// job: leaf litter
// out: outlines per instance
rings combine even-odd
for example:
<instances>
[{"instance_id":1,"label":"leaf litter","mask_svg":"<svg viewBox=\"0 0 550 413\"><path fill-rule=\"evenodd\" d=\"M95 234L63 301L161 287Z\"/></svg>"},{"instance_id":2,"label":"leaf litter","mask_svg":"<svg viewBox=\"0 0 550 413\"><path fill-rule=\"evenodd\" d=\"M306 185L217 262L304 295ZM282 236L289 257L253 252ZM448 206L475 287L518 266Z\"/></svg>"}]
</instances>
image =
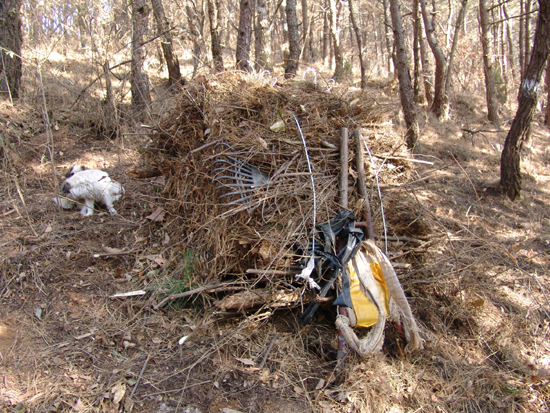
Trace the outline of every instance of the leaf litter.
<instances>
[{"instance_id":1,"label":"leaf litter","mask_svg":"<svg viewBox=\"0 0 550 413\"><path fill-rule=\"evenodd\" d=\"M389 118L388 106L377 89L363 92L335 88L330 94L317 85L294 82L273 85L263 80L231 72L197 80L181 91L173 108L158 125L149 149L167 181L161 195L123 171L135 167L138 152L128 148L117 163L108 141L97 145L127 189L118 218L100 214L89 220L52 210L45 202L28 202L41 196L52 177L40 164L10 156L11 167L4 169L5 211L17 211L1 218L4 237L0 349L5 386L0 390L4 406L11 410L21 407L35 411L115 411L116 406L139 411L196 409L203 412L230 409L241 411L472 411L547 411L550 352L548 345L548 214L527 177L521 204L485 195L488 176L497 176L497 155L481 143L471 149L458 137L451 143L437 139L437 128L428 119L423 151L434 165L413 164ZM239 157L272 177L306 171L295 124L289 121L291 112L297 115L311 150L320 196L319 223L337 213L338 129L361 127L374 156L371 172L381 179L389 252L427 341L425 352L405 356L401 338L388 326L383 354L365 360L349 355L343 372L334 372L336 345L333 310L328 303L311 326L297 325L301 301L278 309L273 307L277 291L301 292L303 287L293 282L295 268L293 244L305 242L312 224L311 192L306 175L289 176L250 213L245 209L228 218L212 175L217 141L229 143ZM221 309L214 304L237 293L263 289L267 295L253 309ZM208 284L215 286L188 298L186 302L153 309L162 298ZM376 235L385 233L376 185L371 182L371 202ZM78 158L71 141L58 136L66 167ZM13 196L16 169L28 179L22 187L27 203ZM350 191L350 209L361 215L363 206L354 191ZM146 295L109 299L118 292L144 290ZM277 336L263 368L257 368L273 338ZM165 213L163 220L147 219L158 207ZM279 120L286 120L285 128L276 132L269 128ZM525 164L526 171L542 172L534 161ZM48 237L37 237L32 229L48 228ZM146 257L162 257L164 266ZM40 320L34 318L35 309L42 308ZM105 255L106 246L119 255Z\"/></svg>"}]
</instances>

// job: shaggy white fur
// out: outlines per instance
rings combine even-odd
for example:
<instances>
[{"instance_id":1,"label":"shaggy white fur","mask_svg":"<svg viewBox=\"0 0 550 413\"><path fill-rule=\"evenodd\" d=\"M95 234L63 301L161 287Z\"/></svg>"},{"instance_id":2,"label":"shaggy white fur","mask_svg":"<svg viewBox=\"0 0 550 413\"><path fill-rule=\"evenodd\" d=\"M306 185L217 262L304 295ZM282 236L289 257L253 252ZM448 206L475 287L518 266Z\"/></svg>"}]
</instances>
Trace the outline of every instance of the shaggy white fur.
<instances>
[{"instance_id":1,"label":"shaggy white fur","mask_svg":"<svg viewBox=\"0 0 550 413\"><path fill-rule=\"evenodd\" d=\"M112 215L117 213L113 206L115 201L119 200L124 193L124 189L121 184L113 180L109 177L108 173L100 170L89 170L80 165L75 165L70 170L61 188L62 197L54 197L53 201L65 209L69 209L76 208L80 210L81 215L86 216L92 215L94 211L94 202L102 202Z\"/></svg>"}]
</instances>

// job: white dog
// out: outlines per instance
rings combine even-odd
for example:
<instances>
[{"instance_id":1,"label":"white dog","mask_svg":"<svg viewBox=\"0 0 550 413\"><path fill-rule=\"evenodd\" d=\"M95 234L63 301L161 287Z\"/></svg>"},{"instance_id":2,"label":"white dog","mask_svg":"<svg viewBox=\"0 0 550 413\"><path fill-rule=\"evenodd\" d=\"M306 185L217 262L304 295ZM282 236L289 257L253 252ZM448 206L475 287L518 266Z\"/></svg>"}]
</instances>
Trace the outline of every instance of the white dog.
<instances>
[{"instance_id":1,"label":"white dog","mask_svg":"<svg viewBox=\"0 0 550 413\"><path fill-rule=\"evenodd\" d=\"M114 202L120 199L125 192L121 184L111 179L106 172L99 170L89 170L80 165L75 165L68 172L61 188L62 197L54 197L53 201L65 209L78 208L82 216L88 216L93 214L95 201L103 203L112 215L117 213L113 206Z\"/></svg>"}]
</instances>

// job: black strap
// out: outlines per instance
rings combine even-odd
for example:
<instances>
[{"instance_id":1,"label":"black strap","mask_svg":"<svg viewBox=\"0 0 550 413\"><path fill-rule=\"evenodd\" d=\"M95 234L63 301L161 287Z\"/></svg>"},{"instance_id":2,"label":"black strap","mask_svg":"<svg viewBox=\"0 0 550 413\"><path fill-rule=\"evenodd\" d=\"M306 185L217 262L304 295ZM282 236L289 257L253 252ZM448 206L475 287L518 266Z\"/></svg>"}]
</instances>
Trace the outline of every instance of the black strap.
<instances>
[{"instance_id":1,"label":"black strap","mask_svg":"<svg viewBox=\"0 0 550 413\"><path fill-rule=\"evenodd\" d=\"M342 292L334 303L336 305L350 307L352 306L349 283L349 277L347 273L346 266L347 262L354 256L361 247L361 242L364 235L362 231L354 226L356 219L354 214L349 211L344 210L334 219L329 223L317 226L319 233L323 235L323 241L316 239L314 251L309 248L310 256L314 256L316 261L320 260L324 263L328 262L333 273L329 281L324 285L319 294L320 298L325 297L341 273L343 286ZM316 300L310 304L299 318L300 322L308 324L321 304ZM345 242L344 246L340 251L336 252L337 244L337 238Z\"/></svg>"}]
</instances>

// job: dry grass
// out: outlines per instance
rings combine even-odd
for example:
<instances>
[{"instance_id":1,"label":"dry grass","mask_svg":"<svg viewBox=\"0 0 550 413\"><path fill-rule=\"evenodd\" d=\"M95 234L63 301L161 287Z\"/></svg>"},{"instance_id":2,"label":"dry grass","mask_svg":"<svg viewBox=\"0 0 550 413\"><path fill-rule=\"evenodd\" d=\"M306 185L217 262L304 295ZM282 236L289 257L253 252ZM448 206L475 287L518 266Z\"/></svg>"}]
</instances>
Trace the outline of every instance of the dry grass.
<instances>
[{"instance_id":1,"label":"dry grass","mask_svg":"<svg viewBox=\"0 0 550 413\"><path fill-rule=\"evenodd\" d=\"M523 154L524 186L521 202L512 203L487 192L498 176L498 146L504 133L461 134L461 129L488 129L479 116L456 111L453 122L439 124L426 115L420 158L435 162L431 165L377 158L373 171L380 171L390 255L399 268L399 275L427 341L425 351L405 356L400 336L389 325L383 355L364 360L350 355L342 372L335 373L336 343L333 308L322 307L314 323L305 327L296 322L301 310L261 307L245 312L220 311L213 303L229 292L204 292L155 311L154 307L164 297L209 281L233 281L236 290L258 278L244 275L247 268L266 268L271 261L286 269L278 260L261 261L258 239L284 243L285 254L294 241L304 239L311 226L310 189L302 178L285 182L290 194L304 197L294 204L283 195L253 212L220 219L224 211L212 181L213 147L188 155L189 151L219 138L233 144L240 155L273 176L293 154L286 144L266 156L260 138L270 145L277 139L298 140L292 121L284 133L275 135L268 128L280 114L296 113L306 134L326 205L319 214L320 221L339 210L331 178L338 173L337 157L321 159L314 149L337 140L339 110L354 111L349 104L356 97L336 90L328 95L320 88L293 82L276 87L229 72L226 80L208 76L187 89L192 97L208 103L206 117L190 104L189 95L162 102L166 112L187 107L185 129L167 132L167 120L155 127L164 132L164 158L155 160L168 177L136 180L124 172L142 166L141 136L128 135L124 147L97 138L69 120L58 119L59 130L54 130L56 164L60 170L78 162L105 169L126 187L126 195L117 206L119 217L100 213L83 220L76 212L57 211L51 202L53 183L41 113L31 105L2 105L2 169L0 283L0 370L3 382L0 403L5 411L184 411L217 412L225 408L253 412L459 412L548 411L550 403L548 386L550 365L548 284L550 217L548 212L547 131L535 124L533 145ZM388 102L380 114L375 103L366 107L364 133L375 155L389 155L399 144L399 129L386 122L389 115L398 111L398 102ZM377 235L383 233L382 217L375 191L371 198ZM264 116L234 108L215 110L227 98L240 107L264 108ZM123 299L109 299L112 294L145 288L146 296ZM305 163L299 144L291 171L302 171ZM271 280L273 284L302 288L285 277ZM166 213L161 221L145 218L159 207ZM377 102L377 89L365 93L364 102ZM235 243L242 239L252 240L239 250ZM74 117L94 117L92 109L89 113L77 112ZM263 228L270 219L282 228ZM349 207L358 209L355 193ZM270 344L274 345L260 368ZM312 107L320 107L318 119Z\"/></svg>"}]
</instances>

